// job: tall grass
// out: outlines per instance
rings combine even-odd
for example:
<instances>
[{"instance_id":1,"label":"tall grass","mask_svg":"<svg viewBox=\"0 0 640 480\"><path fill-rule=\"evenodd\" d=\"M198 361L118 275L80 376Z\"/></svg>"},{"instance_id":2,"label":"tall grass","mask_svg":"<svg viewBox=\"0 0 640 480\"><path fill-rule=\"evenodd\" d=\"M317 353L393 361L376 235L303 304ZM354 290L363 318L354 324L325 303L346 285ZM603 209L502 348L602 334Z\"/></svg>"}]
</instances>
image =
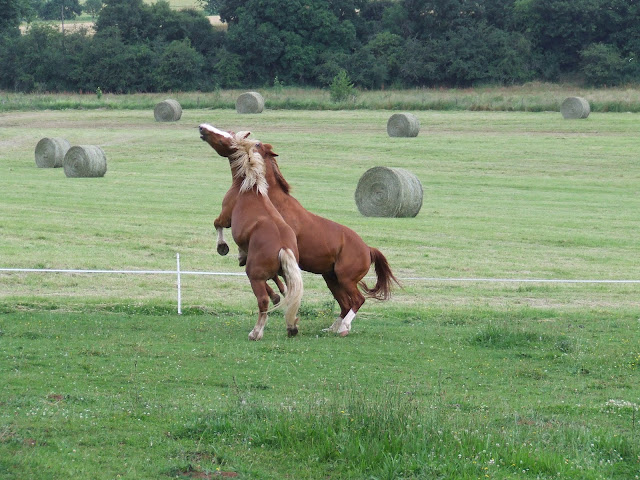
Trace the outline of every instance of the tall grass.
<instances>
[{"instance_id":1,"label":"tall grass","mask_svg":"<svg viewBox=\"0 0 640 480\"><path fill-rule=\"evenodd\" d=\"M533 83L514 87L484 87L464 89L437 89L423 88L406 90L360 91L356 98L341 102L332 101L328 90L323 89L284 87L280 86L256 89L264 96L266 109L315 110L346 110L361 109L384 110L457 110L484 111L559 111L562 101L568 96L582 96L589 101L593 112L640 112L640 90L637 86L603 89L590 89L551 84ZM236 99L245 90L218 90L213 92L179 92L156 94L105 94L99 99L94 93L38 94L24 94L4 92L0 93L0 111L52 109L149 109L159 102L169 97L177 99L186 109L203 108L234 108Z\"/></svg>"},{"instance_id":2,"label":"tall grass","mask_svg":"<svg viewBox=\"0 0 640 480\"><path fill-rule=\"evenodd\" d=\"M95 478L152 479L237 477L241 479L317 478L390 479L495 479L634 480L640 467L637 416L639 387L637 311L576 311L520 309L505 313L493 309L419 308L371 309L375 313L362 321L358 334L345 339L306 333L290 340L273 325L261 344L246 341L249 316L222 303L205 313L190 311L181 316L144 305L115 311L107 306L89 305L81 312L29 311L25 306L3 301L0 329L2 381L0 419L0 479ZM320 330L313 311L308 310L307 329ZM488 327L492 337L504 337L500 343L486 341ZM563 338L573 347L557 348Z\"/></svg>"},{"instance_id":3,"label":"tall grass","mask_svg":"<svg viewBox=\"0 0 640 480\"><path fill-rule=\"evenodd\" d=\"M187 425L175 434L177 438L195 440L201 445L227 445L214 453L215 462L228 469L234 462L233 451L255 452L256 459L268 456L273 460L297 463L305 473L297 478L316 478L324 474L341 478L371 478L392 480L402 478L445 478L466 479L489 478L577 478L584 480L602 478L602 464L607 465L611 478L632 475L635 461L640 449L630 437L618 435L595 426L567 425L551 425L543 418L533 420L518 416L499 420L497 427L486 423L485 407L461 416L460 406L445 403L439 391L434 391L427 400L417 398L411 388L386 387L374 392L357 385L349 385L343 391L327 392L305 405L272 405L245 398L241 393L218 411ZM544 441L554 448L542 449L536 429L547 430ZM193 465L183 467L188 471Z\"/></svg>"}]
</instances>

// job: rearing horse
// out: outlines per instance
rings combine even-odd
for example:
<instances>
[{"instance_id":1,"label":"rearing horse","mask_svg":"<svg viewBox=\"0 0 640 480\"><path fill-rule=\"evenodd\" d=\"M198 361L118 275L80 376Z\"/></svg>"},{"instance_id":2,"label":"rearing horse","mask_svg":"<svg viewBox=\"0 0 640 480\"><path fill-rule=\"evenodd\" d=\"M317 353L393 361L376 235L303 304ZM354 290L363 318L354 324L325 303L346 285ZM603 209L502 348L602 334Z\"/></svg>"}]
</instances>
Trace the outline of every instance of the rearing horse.
<instances>
[{"instance_id":1,"label":"rearing horse","mask_svg":"<svg viewBox=\"0 0 640 480\"><path fill-rule=\"evenodd\" d=\"M264 159L259 151L261 143L247 139L249 132L233 136L202 123L199 129L202 139L212 145L219 145L218 140L222 136L233 176L233 185L224 197L231 205L231 226L233 238L238 246L246 254L246 272L257 300L259 309L258 321L249 335L249 340L258 340L262 338L268 314L269 298L267 280L274 279L279 283L278 275L283 276L287 285L285 318L289 337L298 334L298 320L297 315L303 292L302 276L298 263L299 254L295 234L274 206L267 195L268 185L265 175L266 168Z\"/></svg>"},{"instance_id":2,"label":"rearing horse","mask_svg":"<svg viewBox=\"0 0 640 480\"><path fill-rule=\"evenodd\" d=\"M327 285L340 307L340 316L327 330L336 332L343 336L347 335L351 328L351 323L367 297L385 300L390 297L392 282L398 283L385 257L378 249L368 246L359 235L349 228L309 212L289 193L290 187L280 171L271 144L260 143L256 148L266 163L265 177L269 186L268 195L272 203L295 233L299 250L299 265L303 270L322 275ZM222 256L228 252L228 246L224 240L223 229L232 225L234 212L232 189L224 196L221 214L213 221L218 234L218 251ZM209 144L222 156L227 157L233 152L232 143L236 134L214 128L211 132ZM377 279L374 288L369 288L362 280L373 262Z\"/></svg>"}]
</instances>

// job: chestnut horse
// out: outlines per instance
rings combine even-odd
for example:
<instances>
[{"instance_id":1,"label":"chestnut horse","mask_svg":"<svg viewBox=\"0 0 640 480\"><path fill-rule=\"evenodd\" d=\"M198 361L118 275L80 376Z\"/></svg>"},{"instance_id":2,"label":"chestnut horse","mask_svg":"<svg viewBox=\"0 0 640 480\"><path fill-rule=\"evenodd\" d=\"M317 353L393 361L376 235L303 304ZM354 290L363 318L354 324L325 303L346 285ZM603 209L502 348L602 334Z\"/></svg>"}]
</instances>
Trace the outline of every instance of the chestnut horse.
<instances>
[{"instance_id":1,"label":"chestnut horse","mask_svg":"<svg viewBox=\"0 0 640 480\"><path fill-rule=\"evenodd\" d=\"M268 185L265 175L266 168L264 159L258 151L260 144L246 139L249 133L233 137L227 133L225 138L228 142L228 156L234 182L225 197L231 204L231 223L232 235L237 245L245 254L246 272L258 302L259 313L257 323L249 335L249 340L261 340L267 319L269 299L267 279L276 279L279 283L278 275L284 276L287 287L285 317L288 335L295 336L298 332L298 320L297 315L303 292L302 276L298 263L299 255L295 234L274 206L267 195ZM210 125L202 124L199 128L202 139L210 143L221 133Z\"/></svg>"},{"instance_id":2,"label":"chestnut horse","mask_svg":"<svg viewBox=\"0 0 640 480\"><path fill-rule=\"evenodd\" d=\"M398 283L385 257L378 249L368 246L359 235L349 228L309 212L289 193L290 187L280 171L271 145L256 142L256 149L263 157L266 168L265 175L269 188L268 193L270 200L296 234L299 251L299 264L303 270L322 275L328 287L341 308L340 317L326 330L336 332L343 336L347 335L351 328L351 323L367 297L385 300L390 297L392 282ZM223 229L232 225L234 213L232 187L223 200L222 211L214 223L218 236L218 252L223 256L229 249L224 240ZM207 140L220 156L227 157L235 152L234 141L238 134L213 128ZM362 280L373 262L377 279L374 288L369 288Z\"/></svg>"}]
</instances>

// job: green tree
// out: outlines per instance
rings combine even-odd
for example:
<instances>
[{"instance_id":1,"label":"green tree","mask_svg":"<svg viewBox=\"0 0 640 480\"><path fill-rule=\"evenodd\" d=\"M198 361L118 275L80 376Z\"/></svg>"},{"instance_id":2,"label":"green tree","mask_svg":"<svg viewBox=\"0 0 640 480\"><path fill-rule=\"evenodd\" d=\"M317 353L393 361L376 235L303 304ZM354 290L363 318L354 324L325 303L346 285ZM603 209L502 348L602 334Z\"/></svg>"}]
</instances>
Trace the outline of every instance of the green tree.
<instances>
[{"instance_id":1,"label":"green tree","mask_svg":"<svg viewBox=\"0 0 640 480\"><path fill-rule=\"evenodd\" d=\"M593 86L603 86L607 85L612 86L621 83L625 65L624 60L615 46L601 43L597 43L589 46L580 52L581 60L581 70L584 76L586 83Z\"/></svg>"},{"instance_id":2,"label":"green tree","mask_svg":"<svg viewBox=\"0 0 640 480\"><path fill-rule=\"evenodd\" d=\"M193 90L201 88L202 73L204 60L203 56L192 47L189 39L173 41L165 48L160 56L158 68L156 69L157 87L161 90Z\"/></svg>"},{"instance_id":3,"label":"green tree","mask_svg":"<svg viewBox=\"0 0 640 480\"><path fill-rule=\"evenodd\" d=\"M34 12L31 6L30 0L0 0L0 37L5 34L18 35L21 21L32 19Z\"/></svg>"},{"instance_id":4,"label":"green tree","mask_svg":"<svg viewBox=\"0 0 640 480\"><path fill-rule=\"evenodd\" d=\"M327 51L352 53L357 45L355 27L348 18L341 20L328 2L319 0L292 0L285 2L277 0L251 0L244 2L226 1L221 3L221 15L230 23L225 43L228 50L240 56L243 60L244 79L247 84L261 83L276 76L286 83L304 84L317 82L312 68L319 64L321 55Z\"/></svg>"},{"instance_id":5,"label":"green tree","mask_svg":"<svg viewBox=\"0 0 640 480\"><path fill-rule=\"evenodd\" d=\"M147 6L142 0L104 0L104 5L95 24L96 33L99 37L107 32L111 33L115 30L119 31L119 39L126 44L133 44L144 41L147 37L151 18L151 7Z\"/></svg>"},{"instance_id":6,"label":"green tree","mask_svg":"<svg viewBox=\"0 0 640 480\"><path fill-rule=\"evenodd\" d=\"M63 35L58 29L46 24L35 24L23 36L13 38L0 52L0 86L20 91L62 91L74 89L76 84L68 73L77 68L78 58L78 53L85 39L84 35L80 33L64 36L65 48L61 48Z\"/></svg>"},{"instance_id":7,"label":"green tree","mask_svg":"<svg viewBox=\"0 0 640 480\"><path fill-rule=\"evenodd\" d=\"M80 55L78 66L71 74L78 87L86 91L95 91L99 86L103 92L127 93L157 91L154 75L154 69L158 62L158 56L146 43L129 44L124 41L118 28L112 27L108 29L103 29L100 35L96 35L89 39Z\"/></svg>"},{"instance_id":8,"label":"green tree","mask_svg":"<svg viewBox=\"0 0 640 480\"><path fill-rule=\"evenodd\" d=\"M37 12L38 16L42 19L49 20L66 20L73 19L82 13L82 7L79 2L79 0L45 0L38 5Z\"/></svg>"},{"instance_id":9,"label":"green tree","mask_svg":"<svg viewBox=\"0 0 640 480\"><path fill-rule=\"evenodd\" d=\"M393 82L396 78L396 73L402 61L404 41L399 35L386 31L381 31L370 39L368 43L357 52L353 57L351 61L349 70L354 81L360 86L367 88L380 88Z\"/></svg>"},{"instance_id":10,"label":"green tree","mask_svg":"<svg viewBox=\"0 0 640 480\"><path fill-rule=\"evenodd\" d=\"M621 3L629 5L630 1L616 2L616 8L612 9L610 0L516 0L515 5L515 15L520 29L527 35L539 57L539 70L545 79L556 80L563 74L577 72L580 66L580 51L594 43L610 43L612 33L619 29L622 11L628 11ZM636 15L634 28L637 37L638 23L639 19Z\"/></svg>"},{"instance_id":11,"label":"green tree","mask_svg":"<svg viewBox=\"0 0 640 480\"><path fill-rule=\"evenodd\" d=\"M217 60L213 67L217 83L222 87L227 88L234 88L240 86L242 82L243 74L242 66L243 62L240 56L225 49L223 49L218 53Z\"/></svg>"},{"instance_id":12,"label":"green tree","mask_svg":"<svg viewBox=\"0 0 640 480\"><path fill-rule=\"evenodd\" d=\"M214 15L218 14L220 9L220 0L197 0L197 2L203 9L207 14Z\"/></svg>"},{"instance_id":13,"label":"green tree","mask_svg":"<svg viewBox=\"0 0 640 480\"><path fill-rule=\"evenodd\" d=\"M206 55L210 49L216 48L220 42L217 34L209 21L202 13L193 9L179 10L172 9L169 3L165 0L160 0L149 7L149 14L146 37L157 42L168 43L188 39L193 47L201 54Z\"/></svg>"},{"instance_id":14,"label":"green tree","mask_svg":"<svg viewBox=\"0 0 640 480\"><path fill-rule=\"evenodd\" d=\"M89 14L93 18L97 17L100 13L103 7L103 0L85 0L83 10Z\"/></svg>"}]
</instances>

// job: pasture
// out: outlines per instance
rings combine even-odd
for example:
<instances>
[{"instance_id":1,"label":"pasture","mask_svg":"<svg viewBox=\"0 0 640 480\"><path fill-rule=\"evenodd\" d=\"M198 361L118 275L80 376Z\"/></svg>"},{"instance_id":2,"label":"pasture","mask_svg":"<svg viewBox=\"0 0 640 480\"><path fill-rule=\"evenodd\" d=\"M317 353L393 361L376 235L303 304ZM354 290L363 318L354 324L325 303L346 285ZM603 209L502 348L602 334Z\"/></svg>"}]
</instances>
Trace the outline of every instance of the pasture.
<instances>
[{"instance_id":1,"label":"pasture","mask_svg":"<svg viewBox=\"0 0 640 480\"><path fill-rule=\"evenodd\" d=\"M387 110L314 111L267 110L259 115L237 115L234 110L186 109L179 123L155 123L152 110L25 110L0 114L0 268L171 270L179 252L183 271L241 272L234 255L217 256L212 225L230 181L229 163L199 139L197 125L203 121L225 129L251 130L255 138L272 144L293 193L309 210L354 228L369 244L383 251L403 285L388 302L366 301L346 339L323 333L338 311L321 278L306 274L299 337L288 339L281 312L273 313L260 343L246 340L256 316L255 299L245 277L182 276L183 316L176 315L175 276L0 272L0 478L359 478L634 479L640 470L638 407L640 403L640 283L544 283L525 280L640 280L638 114L593 112L585 121L565 121L558 112L425 111L417 113L422 128L417 138L388 138L386 130ZM358 213L353 196L358 179L370 167L379 165L409 169L422 181L424 203L416 219L365 218ZM42 137L65 137L74 145L97 144L105 151L109 165L104 179L70 179L59 169L37 169L34 160L34 146Z\"/></svg>"}]
</instances>

